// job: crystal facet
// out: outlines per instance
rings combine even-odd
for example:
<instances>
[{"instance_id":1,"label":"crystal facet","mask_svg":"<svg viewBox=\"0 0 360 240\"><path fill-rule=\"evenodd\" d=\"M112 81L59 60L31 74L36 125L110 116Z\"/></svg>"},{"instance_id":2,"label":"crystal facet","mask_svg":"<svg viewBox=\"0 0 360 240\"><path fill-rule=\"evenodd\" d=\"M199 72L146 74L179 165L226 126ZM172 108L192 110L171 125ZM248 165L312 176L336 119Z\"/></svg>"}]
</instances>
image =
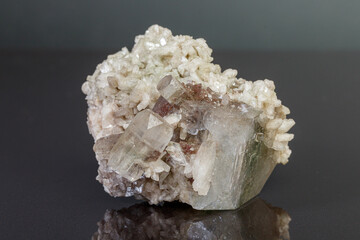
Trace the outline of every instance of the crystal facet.
<instances>
[{"instance_id":1,"label":"crystal facet","mask_svg":"<svg viewBox=\"0 0 360 240\"><path fill-rule=\"evenodd\" d=\"M166 99L169 103L174 104L178 103L182 98L182 96L186 93L186 89L182 86L182 84L170 75L168 75L161 79L158 84L157 88L163 98Z\"/></svg>"},{"instance_id":2,"label":"crystal facet","mask_svg":"<svg viewBox=\"0 0 360 240\"><path fill-rule=\"evenodd\" d=\"M165 171L169 172L169 167L158 158L161 157L161 153L165 148L169 142L173 134L173 128L157 114L148 109L137 114L126 130L120 137L111 150L109 158L108 165L116 171L120 175L131 181L136 181L143 175L147 167L152 166L154 161L157 163L158 167L155 171L160 172Z\"/></svg>"}]
</instances>

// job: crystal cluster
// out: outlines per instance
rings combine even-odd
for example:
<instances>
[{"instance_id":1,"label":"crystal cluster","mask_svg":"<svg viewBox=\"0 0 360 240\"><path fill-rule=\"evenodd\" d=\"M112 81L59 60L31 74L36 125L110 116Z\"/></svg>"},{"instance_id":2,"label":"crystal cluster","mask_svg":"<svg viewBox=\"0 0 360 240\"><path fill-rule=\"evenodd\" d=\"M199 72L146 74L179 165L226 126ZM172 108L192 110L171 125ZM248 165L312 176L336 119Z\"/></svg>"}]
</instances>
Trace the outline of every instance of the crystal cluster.
<instances>
[{"instance_id":1,"label":"crystal cluster","mask_svg":"<svg viewBox=\"0 0 360 240\"><path fill-rule=\"evenodd\" d=\"M138 239L221 239L264 240L281 240L290 239L289 232L289 226L290 218L286 211L268 204L258 198L253 200L240 209L231 211L214 211L210 212L202 211L197 211L185 206L180 205L168 204L161 207L138 204L131 207L119 210L107 210L103 219L98 224L98 230L92 237L93 240Z\"/></svg>"},{"instance_id":2,"label":"crystal cluster","mask_svg":"<svg viewBox=\"0 0 360 240\"><path fill-rule=\"evenodd\" d=\"M235 209L258 194L277 163L286 163L291 152L287 144L294 136L286 132L296 123L291 119L285 119L290 110L282 105L275 95L273 82L269 80L251 82L236 78L237 71L229 69L221 72L220 67L211 63L211 50L202 39L195 40L188 36L172 36L170 30L154 25L147 30L146 35L135 38L135 45L131 53L125 48L99 65L93 76L89 76L82 89L87 96L88 106L88 126L95 140L94 150L99 163L98 180L103 184L106 191L113 196L133 196L147 200L154 205L160 202L178 200L189 204L196 209Z\"/></svg>"}]
</instances>

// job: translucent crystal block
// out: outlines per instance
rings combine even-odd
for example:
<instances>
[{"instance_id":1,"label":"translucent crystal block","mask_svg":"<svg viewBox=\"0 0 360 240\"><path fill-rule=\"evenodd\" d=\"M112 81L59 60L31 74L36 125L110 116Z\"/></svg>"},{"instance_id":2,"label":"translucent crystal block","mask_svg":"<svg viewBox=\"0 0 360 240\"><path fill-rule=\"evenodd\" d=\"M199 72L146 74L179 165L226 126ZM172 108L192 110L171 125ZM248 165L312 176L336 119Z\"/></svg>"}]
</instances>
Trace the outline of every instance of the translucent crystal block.
<instances>
[{"instance_id":1,"label":"translucent crystal block","mask_svg":"<svg viewBox=\"0 0 360 240\"><path fill-rule=\"evenodd\" d=\"M238 207L259 193L266 180L277 163L265 157L266 147L260 144L255 141L256 131L256 127L254 119L256 112L251 109L246 109L226 107L212 107L207 109L202 120L205 128L209 131L216 145L209 147L207 141L203 142L200 149L205 145L208 161L202 164L213 166L211 171L207 171L207 176L201 177L204 179L210 179L210 187L207 193L203 192L197 196L195 193L191 199L191 205L196 209L233 209ZM200 181L204 186L196 186L200 189L204 189L208 188L208 181Z\"/></svg>"},{"instance_id":2,"label":"translucent crystal block","mask_svg":"<svg viewBox=\"0 0 360 240\"><path fill-rule=\"evenodd\" d=\"M162 117L163 117L170 113L173 109L173 105L172 105L163 97L161 95L155 104L153 108L153 111L157 113Z\"/></svg>"},{"instance_id":3,"label":"translucent crystal block","mask_svg":"<svg viewBox=\"0 0 360 240\"><path fill-rule=\"evenodd\" d=\"M119 138L115 145L111 150L108 165L123 177L124 177L131 181L134 181L140 178L144 173L150 161L157 161L161 153L168 144L173 134L173 129L161 116L148 109L138 113L125 131Z\"/></svg>"},{"instance_id":4,"label":"translucent crystal block","mask_svg":"<svg viewBox=\"0 0 360 240\"><path fill-rule=\"evenodd\" d=\"M204 115L207 110L208 109L213 107L211 104L194 101L184 101L181 105L181 109L183 117L183 122L187 132L192 135L197 135L200 131L205 130L204 124L203 123L203 119Z\"/></svg>"},{"instance_id":5,"label":"translucent crystal block","mask_svg":"<svg viewBox=\"0 0 360 240\"><path fill-rule=\"evenodd\" d=\"M168 75L161 79L158 84L157 88L163 98L164 98L171 104L176 104L181 100L183 95L186 94L186 90L178 80L174 78L170 75Z\"/></svg>"}]
</instances>

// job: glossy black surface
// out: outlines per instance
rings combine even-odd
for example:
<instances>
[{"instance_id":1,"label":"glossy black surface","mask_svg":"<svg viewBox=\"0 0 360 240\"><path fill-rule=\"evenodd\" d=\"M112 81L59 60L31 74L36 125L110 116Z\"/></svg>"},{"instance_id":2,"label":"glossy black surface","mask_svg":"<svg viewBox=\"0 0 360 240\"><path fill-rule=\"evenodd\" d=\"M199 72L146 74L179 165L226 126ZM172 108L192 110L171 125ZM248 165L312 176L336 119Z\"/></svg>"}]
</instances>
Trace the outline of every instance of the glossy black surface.
<instances>
[{"instance_id":1,"label":"glossy black surface","mask_svg":"<svg viewBox=\"0 0 360 240\"><path fill-rule=\"evenodd\" d=\"M89 239L97 229L97 223L108 209L120 209L138 202L132 198L115 199L107 195L96 180L97 163L92 148L93 141L85 124L87 106L80 88L88 74L92 74L96 65L112 52L40 51L16 52L0 51L0 130L1 158L0 177L0 239ZM267 78L275 81L278 96L292 111L291 115L297 123L292 131L296 135L290 146L294 151L287 166L278 165L259 196L272 205L285 209L291 217L290 230L291 239L360 239L360 189L359 184L360 162L358 154L360 122L360 53L260 52L218 52L214 51L215 62L220 64L224 69L230 67L238 69L238 76L251 80Z\"/></svg>"},{"instance_id":2,"label":"glossy black surface","mask_svg":"<svg viewBox=\"0 0 360 240\"><path fill-rule=\"evenodd\" d=\"M287 212L279 208L274 207L268 204L260 198L256 198L251 200L236 210L222 211L201 211L192 209L189 205L176 203L166 203L161 206L151 206L146 203L136 204L128 208L124 208L120 210L107 210L102 219L98 223L98 229L93 235L93 240L107 240L120 239L124 240L133 239L141 240L156 239L213 239L270 240L289 240L289 224L290 218Z\"/></svg>"}]
</instances>

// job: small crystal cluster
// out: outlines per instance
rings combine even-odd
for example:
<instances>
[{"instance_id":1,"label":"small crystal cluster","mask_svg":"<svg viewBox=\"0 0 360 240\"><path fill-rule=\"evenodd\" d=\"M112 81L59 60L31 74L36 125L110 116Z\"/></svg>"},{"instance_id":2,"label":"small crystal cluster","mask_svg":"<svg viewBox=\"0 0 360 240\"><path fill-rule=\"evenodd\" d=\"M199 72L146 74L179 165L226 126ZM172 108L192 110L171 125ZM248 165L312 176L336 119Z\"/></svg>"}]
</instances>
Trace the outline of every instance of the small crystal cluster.
<instances>
[{"instance_id":1,"label":"small crystal cluster","mask_svg":"<svg viewBox=\"0 0 360 240\"><path fill-rule=\"evenodd\" d=\"M228 239L257 240L281 240L290 239L289 232L289 226L290 218L287 212L282 209L272 206L260 199L256 198L245 206L239 209L231 211L214 211L210 212L202 211L197 211L188 207L180 205L167 205L160 207L143 204L138 204L128 208L119 210L107 210L102 220L98 222L98 230L92 237L93 240L136 239Z\"/></svg>"},{"instance_id":2,"label":"small crystal cluster","mask_svg":"<svg viewBox=\"0 0 360 240\"><path fill-rule=\"evenodd\" d=\"M131 53L124 49L101 64L82 86L89 104L88 117L88 126L95 139L94 151L99 162L99 174L97 178L103 184L106 191L113 196L133 196L146 199L153 204L165 201L179 200L189 204L196 209L235 209L258 194L277 163L286 163L291 152L287 144L294 136L286 133L294 124L293 119L285 119L289 111L276 97L273 82L268 80L251 82L235 78L236 70L228 70L221 72L219 66L212 64L211 51L202 39L195 40L187 36L172 36L170 30L154 25L144 35L136 38L136 43Z\"/></svg>"}]
</instances>

